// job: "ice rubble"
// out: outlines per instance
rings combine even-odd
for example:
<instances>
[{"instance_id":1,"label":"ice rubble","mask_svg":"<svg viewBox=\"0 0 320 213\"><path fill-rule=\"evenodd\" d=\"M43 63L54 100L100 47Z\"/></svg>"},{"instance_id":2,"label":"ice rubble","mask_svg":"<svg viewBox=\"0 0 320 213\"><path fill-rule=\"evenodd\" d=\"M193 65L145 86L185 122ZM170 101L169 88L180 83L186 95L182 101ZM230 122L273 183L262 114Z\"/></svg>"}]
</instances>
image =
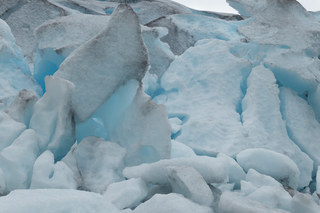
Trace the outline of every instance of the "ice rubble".
<instances>
[{"instance_id":1,"label":"ice rubble","mask_svg":"<svg viewBox=\"0 0 320 213\"><path fill-rule=\"evenodd\" d=\"M53 212L179 212L319 212L319 159L320 73L318 23L316 15L308 12L296 1L278 0L229 0L230 5L238 9L242 17L226 16L208 12L195 11L167 0L134 1L122 5L120 1L72 0L1 1L0 17L8 23L22 49L22 55L7 24L0 20L0 86L6 89L1 91L0 120L0 195L0 211L13 212L33 211L38 212L49 206ZM45 92L42 98L40 88L31 77L37 81Z\"/></svg>"}]
</instances>

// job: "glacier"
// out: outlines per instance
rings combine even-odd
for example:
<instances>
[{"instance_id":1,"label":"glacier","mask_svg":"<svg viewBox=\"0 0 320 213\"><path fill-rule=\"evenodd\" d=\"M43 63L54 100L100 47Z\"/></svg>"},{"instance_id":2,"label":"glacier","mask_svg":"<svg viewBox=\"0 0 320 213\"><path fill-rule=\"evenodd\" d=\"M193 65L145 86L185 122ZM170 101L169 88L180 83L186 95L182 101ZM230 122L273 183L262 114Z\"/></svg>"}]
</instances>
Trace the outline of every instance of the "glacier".
<instances>
[{"instance_id":1,"label":"glacier","mask_svg":"<svg viewBox=\"0 0 320 213\"><path fill-rule=\"evenodd\" d=\"M320 13L307 11L295 0L226 0L240 15L195 10L169 0L0 0L0 212L12 213L31 212L75 212L79 213L104 212L146 212L264 213L316 213L320 211Z\"/></svg>"}]
</instances>

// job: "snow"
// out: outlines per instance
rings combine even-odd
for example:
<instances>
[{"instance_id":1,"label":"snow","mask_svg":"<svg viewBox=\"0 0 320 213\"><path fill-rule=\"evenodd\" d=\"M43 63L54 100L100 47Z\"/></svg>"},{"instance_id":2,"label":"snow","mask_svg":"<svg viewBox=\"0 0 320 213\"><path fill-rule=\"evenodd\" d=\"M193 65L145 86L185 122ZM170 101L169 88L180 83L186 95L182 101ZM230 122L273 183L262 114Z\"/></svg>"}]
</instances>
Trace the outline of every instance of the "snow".
<instances>
[{"instance_id":1,"label":"snow","mask_svg":"<svg viewBox=\"0 0 320 213\"><path fill-rule=\"evenodd\" d=\"M181 194L185 197L188 198L194 202L206 206L210 206L213 202L214 198L212 193L208 185L198 171L191 167L168 167L167 172L168 170L168 179L170 183L173 193Z\"/></svg>"},{"instance_id":2,"label":"snow","mask_svg":"<svg viewBox=\"0 0 320 213\"><path fill-rule=\"evenodd\" d=\"M202 213L214 213L211 209L207 207L201 206L185 198L181 195L180 195L172 193L171 194L163 195L158 194L152 197L151 199L140 205L132 212L135 213L145 213L149 212L158 213L168 212L183 213L195 213L193 212Z\"/></svg>"},{"instance_id":3,"label":"snow","mask_svg":"<svg viewBox=\"0 0 320 213\"><path fill-rule=\"evenodd\" d=\"M107 189L104 193L103 195L106 199L111 201L118 209L133 208L134 208L139 205L142 200L146 197L148 193L148 189L146 184L142 179L138 178L137 179L133 178L128 180L123 181L110 184Z\"/></svg>"},{"instance_id":4,"label":"snow","mask_svg":"<svg viewBox=\"0 0 320 213\"><path fill-rule=\"evenodd\" d=\"M207 183L219 183L224 182L227 178L227 171L224 164L224 160L205 156L198 156L191 158L178 158L165 160L161 160L157 162L149 164L143 164L136 166L130 167L126 167L123 171L123 175L127 178L136 178L140 177L146 181L155 184L168 184L167 173L167 168L174 166L187 166L192 167L197 170Z\"/></svg>"},{"instance_id":5,"label":"snow","mask_svg":"<svg viewBox=\"0 0 320 213\"><path fill-rule=\"evenodd\" d=\"M93 212L100 213L119 213L120 211L113 205L108 201L103 198L103 196L94 193L75 190L49 189L42 189L40 190L18 190L11 192L8 196L0 197L0 207L1 211L8 213L18 213L39 212L43 212L44 210L49 213L89 213Z\"/></svg>"},{"instance_id":6,"label":"snow","mask_svg":"<svg viewBox=\"0 0 320 213\"><path fill-rule=\"evenodd\" d=\"M106 28L93 38L73 52L60 66L58 71L53 75L70 81L75 84L75 89L72 95L72 105L77 119L82 122L88 119L115 91L119 86L131 79L135 79L141 81L147 70L148 64L148 54L141 36L141 31L138 18L130 6L121 4L113 13Z\"/></svg>"},{"instance_id":7,"label":"snow","mask_svg":"<svg viewBox=\"0 0 320 213\"><path fill-rule=\"evenodd\" d=\"M237 155L237 161L242 168L246 171L253 169L263 174L268 175L274 178L286 186L288 186L294 189L298 188L298 184L300 172L296 164L288 157L282 154L270 150L259 148L254 149L248 149L241 152Z\"/></svg>"}]
</instances>

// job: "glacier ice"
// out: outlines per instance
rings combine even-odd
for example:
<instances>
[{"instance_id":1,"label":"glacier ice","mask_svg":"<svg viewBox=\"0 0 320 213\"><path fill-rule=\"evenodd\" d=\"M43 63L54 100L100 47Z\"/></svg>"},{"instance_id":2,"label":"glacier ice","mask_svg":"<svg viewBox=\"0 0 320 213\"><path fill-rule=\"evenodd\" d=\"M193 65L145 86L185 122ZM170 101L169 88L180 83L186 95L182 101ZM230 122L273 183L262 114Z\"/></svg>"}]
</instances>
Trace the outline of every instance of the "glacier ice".
<instances>
[{"instance_id":1,"label":"glacier ice","mask_svg":"<svg viewBox=\"0 0 320 213\"><path fill-rule=\"evenodd\" d=\"M306 11L296 0L229 0L230 5L237 9L240 15L218 13L194 10L169 0L140 0L121 3L123 0L38 0L0 1L0 49L0 212L39 212L50 207L49 212L224 212L319 212L319 164L318 153L320 110L319 14Z\"/></svg>"},{"instance_id":2,"label":"glacier ice","mask_svg":"<svg viewBox=\"0 0 320 213\"><path fill-rule=\"evenodd\" d=\"M120 85L125 83L131 79L135 79L139 81L143 78L148 67L148 54L141 36L141 31L138 18L130 6L121 4L113 13L105 29L96 36L78 48L60 65L59 70L53 75L70 81L76 86L72 95L72 102L73 108L76 118L80 121L85 121L109 98Z\"/></svg>"}]
</instances>

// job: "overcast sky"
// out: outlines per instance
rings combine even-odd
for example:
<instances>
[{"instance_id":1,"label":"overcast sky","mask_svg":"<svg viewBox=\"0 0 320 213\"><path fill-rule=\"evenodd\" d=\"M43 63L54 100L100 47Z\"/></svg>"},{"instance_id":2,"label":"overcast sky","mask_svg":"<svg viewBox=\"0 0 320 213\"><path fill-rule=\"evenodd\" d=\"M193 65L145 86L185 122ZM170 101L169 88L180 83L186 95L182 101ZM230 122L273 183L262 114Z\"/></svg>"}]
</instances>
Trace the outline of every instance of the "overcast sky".
<instances>
[{"instance_id":1,"label":"overcast sky","mask_svg":"<svg viewBox=\"0 0 320 213\"><path fill-rule=\"evenodd\" d=\"M173 0L175 1L185 5L192 8L202 10L213 11L220 12L237 13L236 11L227 4L225 0ZM312 11L320 11L320 0L298 0L307 10Z\"/></svg>"}]
</instances>

